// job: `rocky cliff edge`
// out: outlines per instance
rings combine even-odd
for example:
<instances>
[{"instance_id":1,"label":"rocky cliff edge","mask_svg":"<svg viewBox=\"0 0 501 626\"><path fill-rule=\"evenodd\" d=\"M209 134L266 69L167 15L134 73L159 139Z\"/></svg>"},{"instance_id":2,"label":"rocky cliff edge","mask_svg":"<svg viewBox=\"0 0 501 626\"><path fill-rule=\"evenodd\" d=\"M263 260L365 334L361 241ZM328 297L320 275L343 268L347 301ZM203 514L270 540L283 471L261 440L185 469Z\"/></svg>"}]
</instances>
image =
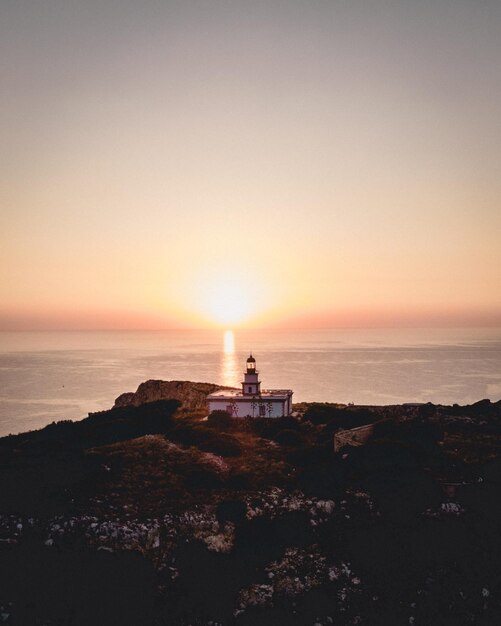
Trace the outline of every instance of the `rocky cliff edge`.
<instances>
[{"instance_id":1,"label":"rocky cliff edge","mask_svg":"<svg viewBox=\"0 0 501 626\"><path fill-rule=\"evenodd\" d=\"M221 389L233 389L230 387L226 387L210 383L183 381L148 380L140 384L136 392L127 392L122 394L116 398L113 408L119 408L129 406L139 406L146 403L161 400L167 400L174 399L181 402L181 409L190 409L190 410L207 408L206 399L207 395Z\"/></svg>"}]
</instances>

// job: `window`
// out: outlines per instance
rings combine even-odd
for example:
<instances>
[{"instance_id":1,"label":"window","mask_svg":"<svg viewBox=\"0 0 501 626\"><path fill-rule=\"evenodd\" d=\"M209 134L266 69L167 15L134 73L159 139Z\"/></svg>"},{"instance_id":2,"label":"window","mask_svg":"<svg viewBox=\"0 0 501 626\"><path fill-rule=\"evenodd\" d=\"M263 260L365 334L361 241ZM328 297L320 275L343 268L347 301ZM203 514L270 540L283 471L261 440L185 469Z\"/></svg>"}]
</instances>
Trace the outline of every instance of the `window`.
<instances>
[{"instance_id":1,"label":"window","mask_svg":"<svg viewBox=\"0 0 501 626\"><path fill-rule=\"evenodd\" d=\"M250 385L248 388L248 392L251 393L252 392L252 388Z\"/></svg>"},{"instance_id":2,"label":"window","mask_svg":"<svg viewBox=\"0 0 501 626\"><path fill-rule=\"evenodd\" d=\"M259 407L259 416L262 417L266 415L266 409L265 405L261 404Z\"/></svg>"}]
</instances>

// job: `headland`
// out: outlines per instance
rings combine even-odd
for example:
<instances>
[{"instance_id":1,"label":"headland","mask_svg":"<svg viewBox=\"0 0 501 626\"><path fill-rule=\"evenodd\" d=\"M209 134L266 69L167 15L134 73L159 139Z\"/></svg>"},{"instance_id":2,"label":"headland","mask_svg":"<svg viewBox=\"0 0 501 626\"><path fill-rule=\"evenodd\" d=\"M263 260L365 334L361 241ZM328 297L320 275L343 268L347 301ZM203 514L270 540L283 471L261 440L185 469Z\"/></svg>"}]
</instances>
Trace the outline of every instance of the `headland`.
<instances>
[{"instance_id":1,"label":"headland","mask_svg":"<svg viewBox=\"0 0 501 626\"><path fill-rule=\"evenodd\" d=\"M367 624L488 624L501 622L501 403L484 400L468 406L424 404L361 407L324 403L294 404L292 417L236 419L217 411L207 417L203 399L221 386L183 381L147 381L135 392L121 395L110 410L91 414L80 422L61 421L39 430L0 439L0 615L5 624L112 625L176 625L201 624L246 625Z\"/></svg>"}]
</instances>

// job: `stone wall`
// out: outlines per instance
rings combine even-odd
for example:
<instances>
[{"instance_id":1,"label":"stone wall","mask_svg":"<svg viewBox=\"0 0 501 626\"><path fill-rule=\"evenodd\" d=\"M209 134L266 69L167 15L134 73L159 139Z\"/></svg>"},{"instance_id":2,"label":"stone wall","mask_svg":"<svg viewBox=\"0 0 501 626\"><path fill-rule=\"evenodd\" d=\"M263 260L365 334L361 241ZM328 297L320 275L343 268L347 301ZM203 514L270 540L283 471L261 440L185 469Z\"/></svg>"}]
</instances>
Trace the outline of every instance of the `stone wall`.
<instances>
[{"instance_id":1,"label":"stone wall","mask_svg":"<svg viewBox=\"0 0 501 626\"><path fill-rule=\"evenodd\" d=\"M374 432L374 430L376 423L374 423L350 429L338 431L334 437L334 451L337 452L346 446L359 446L364 445Z\"/></svg>"}]
</instances>

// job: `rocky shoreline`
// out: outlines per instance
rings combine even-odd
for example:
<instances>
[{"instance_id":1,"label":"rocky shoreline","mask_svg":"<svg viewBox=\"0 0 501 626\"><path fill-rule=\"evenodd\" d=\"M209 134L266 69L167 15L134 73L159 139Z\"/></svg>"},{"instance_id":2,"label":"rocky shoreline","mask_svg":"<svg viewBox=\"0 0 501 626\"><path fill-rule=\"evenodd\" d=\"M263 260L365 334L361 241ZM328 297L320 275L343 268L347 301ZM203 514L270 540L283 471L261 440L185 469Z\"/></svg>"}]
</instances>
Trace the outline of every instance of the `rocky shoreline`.
<instances>
[{"instance_id":1,"label":"rocky shoreline","mask_svg":"<svg viewBox=\"0 0 501 626\"><path fill-rule=\"evenodd\" d=\"M0 621L10 625L205 625L448 624L492 624L501 623L501 404L485 400L470 406L406 405L399 407L358 407L316 403L297 406L298 418L235 420L216 414L203 421L202 395L215 385L182 381L146 381L135 394L122 394L110 411L93 414L81 422L59 422L41 430L0 439ZM377 423L366 442L334 452L335 433Z\"/></svg>"}]
</instances>

